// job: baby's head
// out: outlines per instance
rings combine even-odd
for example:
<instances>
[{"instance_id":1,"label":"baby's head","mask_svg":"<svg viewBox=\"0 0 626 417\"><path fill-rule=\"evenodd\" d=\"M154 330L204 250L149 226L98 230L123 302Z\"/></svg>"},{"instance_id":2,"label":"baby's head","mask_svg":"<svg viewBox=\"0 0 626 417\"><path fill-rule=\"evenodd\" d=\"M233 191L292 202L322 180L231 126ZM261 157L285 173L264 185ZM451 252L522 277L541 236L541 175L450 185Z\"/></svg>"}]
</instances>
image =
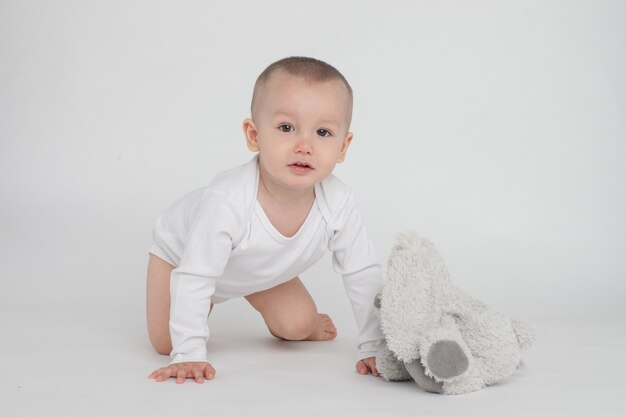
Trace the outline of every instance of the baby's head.
<instances>
[{"instance_id":1,"label":"baby's head","mask_svg":"<svg viewBox=\"0 0 626 417\"><path fill-rule=\"evenodd\" d=\"M262 107L264 99L272 85L269 83L273 75L285 76L298 78L312 85L320 83L334 83L344 86L347 100L346 104L347 120L347 129L349 129L352 115L353 95L352 88L342 74L333 66L315 58L305 57L288 57L275 62L269 65L259 76L256 81L253 92L251 107L251 115L254 120L258 109Z\"/></svg>"},{"instance_id":2,"label":"baby's head","mask_svg":"<svg viewBox=\"0 0 626 417\"><path fill-rule=\"evenodd\" d=\"M312 58L302 57L291 57L277 61L266 68L257 79L254 89L251 107L251 118L245 120L243 126L249 150L260 153L262 177L279 176L285 181L279 185L286 186L291 185L300 188L321 181L331 173L337 163L342 162L353 136L349 130L352 113L352 89L341 73L329 64ZM308 166L298 167L303 164Z\"/></svg>"}]
</instances>

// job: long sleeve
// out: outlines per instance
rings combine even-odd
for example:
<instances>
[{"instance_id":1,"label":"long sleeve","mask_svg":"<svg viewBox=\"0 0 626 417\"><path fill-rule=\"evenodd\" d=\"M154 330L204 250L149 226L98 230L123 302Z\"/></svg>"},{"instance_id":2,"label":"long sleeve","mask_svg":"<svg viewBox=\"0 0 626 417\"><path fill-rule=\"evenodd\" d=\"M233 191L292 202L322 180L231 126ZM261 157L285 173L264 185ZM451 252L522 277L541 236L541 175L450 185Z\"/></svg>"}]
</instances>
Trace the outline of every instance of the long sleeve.
<instances>
[{"instance_id":1,"label":"long sleeve","mask_svg":"<svg viewBox=\"0 0 626 417\"><path fill-rule=\"evenodd\" d=\"M170 315L170 331L173 347L170 364L191 361L207 361L206 343L209 336L207 320L211 302L211 297L215 291L216 280L223 272L228 261L242 221L235 206L224 192L208 191L202 194L200 201L193 209L186 213L189 228L184 245L184 250L180 265L172 271L170 285L171 302Z\"/></svg>"},{"instance_id":2,"label":"long sleeve","mask_svg":"<svg viewBox=\"0 0 626 417\"><path fill-rule=\"evenodd\" d=\"M381 288L382 270L373 247L365 232L360 215L355 205L353 196L350 191L343 206L333 217L333 227L334 231L329 243L329 248L333 253L333 264L335 271L342 274L345 290L350 301L358 329L358 345L357 360L374 356L382 348L383 338L378 316L374 304L374 300Z\"/></svg>"}]
</instances>

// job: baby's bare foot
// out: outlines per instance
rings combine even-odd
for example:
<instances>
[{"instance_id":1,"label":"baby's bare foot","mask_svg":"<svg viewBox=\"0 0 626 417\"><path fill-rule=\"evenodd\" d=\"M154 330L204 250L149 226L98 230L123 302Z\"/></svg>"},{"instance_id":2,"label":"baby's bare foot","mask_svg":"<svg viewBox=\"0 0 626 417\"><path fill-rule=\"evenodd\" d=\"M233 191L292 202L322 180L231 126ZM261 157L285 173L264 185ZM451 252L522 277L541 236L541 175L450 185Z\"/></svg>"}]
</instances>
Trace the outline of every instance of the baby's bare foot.
<instances>
[{"instance_id":1,"label":"baby's bare foot","mask_svg":"<svg viewBox=\"0 0 626 417\"><path fill-rule=\"evenodd\" d=\"M314 332L308 337L304 340L315 341L326 341L333 340L337 335L337 331L335 326L333 322L330 317L326 314L318 314L318 323L316 328Z\"/></svg>"}]
</instances>

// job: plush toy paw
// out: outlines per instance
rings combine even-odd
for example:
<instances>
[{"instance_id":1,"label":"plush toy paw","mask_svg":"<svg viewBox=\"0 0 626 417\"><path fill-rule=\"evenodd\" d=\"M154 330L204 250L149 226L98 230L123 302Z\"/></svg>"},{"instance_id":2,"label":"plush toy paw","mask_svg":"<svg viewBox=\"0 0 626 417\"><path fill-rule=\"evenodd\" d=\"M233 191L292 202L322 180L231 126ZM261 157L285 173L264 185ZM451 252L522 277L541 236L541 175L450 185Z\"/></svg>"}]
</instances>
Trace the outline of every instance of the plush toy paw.
<instances>
[{"instance_id":1,"label":"plush toy paw","mask_svg":"<svg viewBox=\"0 0 626 417\"><path fill-rule=\"evenodd\" d=\"M452 340L441 340L431 345L426 360L429 371L439 380L449 379L457 377L462 374L468 369L469 361L463 350L459 344Z\"/></svg>"},{"instance_id":2,"label":"plush toy paw","mask_svg":"<svg viewBox=\"0 0 626 417\"><path fill-rule=\"evenodd\" d=\"M386 345L378 354L376 358L376 366L378 371L385 380L390 381L403 381L410 380L412 376L409 373L403 362L399 361Z\"/></svg>"},{"instance_id":3,"label":"plush toy paw","mask_svg":"<svg viewBox=\"0 0 626 417\"><path fill-rule=\"evenodd\" d=\"M416 382L418 386L426 391L436 393L443 393L443 382L439 382L432 378L426 375L426 371L419 358L418 359L404 364L407 370L411 377Z\"/></svg>"}]
</instances>

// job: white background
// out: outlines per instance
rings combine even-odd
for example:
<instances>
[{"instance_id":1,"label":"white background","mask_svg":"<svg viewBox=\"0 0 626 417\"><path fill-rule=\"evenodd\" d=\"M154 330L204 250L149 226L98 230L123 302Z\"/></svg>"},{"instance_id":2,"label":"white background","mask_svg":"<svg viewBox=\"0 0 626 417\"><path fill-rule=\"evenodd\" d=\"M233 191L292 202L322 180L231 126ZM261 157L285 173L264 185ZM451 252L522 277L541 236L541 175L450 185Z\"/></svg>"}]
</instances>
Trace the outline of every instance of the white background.
<instances>
[{"instance_id":1,"label":"white background","mask_svg":"<svg viewBox=\"0 0 626 417\"><path fill-rule=\"evenodd\" d=\"M0 310L5 317L16 317L26 311L64 311L79 314L97 310L140 332L144 332L145 270L154 219L178 197L209 182L216 173L247 161L252 155L247 151L241 130L257 75L271 62L289 55L313 56L337 66L355 89L354 140L345 163L334 172L354 189L369 234L383 264L397 233L410 228L434 241L446 259L455 284L496 309L527 320L605 321L626 319L626 215L626 52L626 3L622 1L281 1L1 1L0 9ZM353 335L355 326L344 290L327 257L302 277L322 310L333 316L341 334ZM233 300L214 310L214 328L236 328L241 332L262 327L262 322L244 301ZM145 332L135 340L149 346Z\"/></svg>"}]
</instances>

